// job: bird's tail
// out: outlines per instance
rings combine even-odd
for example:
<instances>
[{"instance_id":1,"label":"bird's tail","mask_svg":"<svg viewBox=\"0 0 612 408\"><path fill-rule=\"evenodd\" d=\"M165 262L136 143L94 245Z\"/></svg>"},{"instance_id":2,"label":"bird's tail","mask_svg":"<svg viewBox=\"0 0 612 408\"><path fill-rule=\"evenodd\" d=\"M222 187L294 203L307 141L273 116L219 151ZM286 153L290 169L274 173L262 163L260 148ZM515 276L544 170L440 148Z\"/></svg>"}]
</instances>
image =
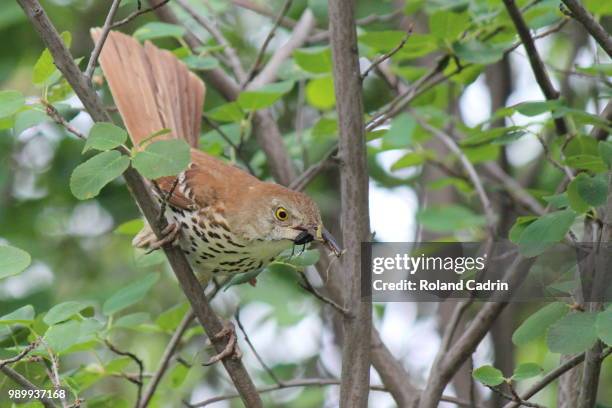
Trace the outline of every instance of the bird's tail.
<instances>
[{"instance_id":1,"label":"bird's tail","mask_svg":"<svg viewBox=\"0 0 612 408\"><path fill-rule=\"evenodd\" d=\"M138 145L154 134L164 129L170 129L168 133L159 136L154 139L184 138L192 147L197 147L200 132L201 118L205 94L205 87L203 82L169 51L159 49L148 41L142 46L136 39L123 33L111 31L106 40L99 59L103 71L118 109L134 145ZM101 28L95 28L90 31L95 43L99 41L102 32Z\"/></svg>"}]
</instances>

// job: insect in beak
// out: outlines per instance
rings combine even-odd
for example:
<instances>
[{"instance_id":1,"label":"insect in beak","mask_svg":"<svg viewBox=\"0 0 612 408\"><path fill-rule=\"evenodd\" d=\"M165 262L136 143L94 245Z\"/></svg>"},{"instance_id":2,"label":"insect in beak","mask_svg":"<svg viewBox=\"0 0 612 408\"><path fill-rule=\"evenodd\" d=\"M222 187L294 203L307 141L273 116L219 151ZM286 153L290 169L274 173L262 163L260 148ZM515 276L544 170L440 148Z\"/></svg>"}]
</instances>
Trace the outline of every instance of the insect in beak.
<instances>
[{"instance_id":1,"label":"insect in beak","mask_svg":"<svg viewBox=\"0 0 612 408\"><path fill-rule=\"evenodd\" d=\"M316 239L321 242L337 257L341 256L343 251L337 243L334 237L320 224L316 229Z\"/></svg>"}]
</instances>

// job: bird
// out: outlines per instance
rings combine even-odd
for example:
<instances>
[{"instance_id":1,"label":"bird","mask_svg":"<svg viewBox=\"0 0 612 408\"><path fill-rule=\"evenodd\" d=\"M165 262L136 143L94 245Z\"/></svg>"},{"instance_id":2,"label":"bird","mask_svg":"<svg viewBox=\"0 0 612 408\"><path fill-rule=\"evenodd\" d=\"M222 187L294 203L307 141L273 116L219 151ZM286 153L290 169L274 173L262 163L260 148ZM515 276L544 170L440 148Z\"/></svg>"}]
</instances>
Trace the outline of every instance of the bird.
<instances>
[{"instance_id":1,"label":"bird","mask_svg":"<svg viewBox=\"0 0 612 408\"><path fill-rule=\"evenodd\" d=\"M229 278L238 274L261 271L281 253L295 245L305 245L313 241L320 242L338 257L342 251L333 237L324 227L317 204L307 195L274 183L260 180L242 169L198 149L206 87L203 81L170 51L161 49L147 40L142 44L132 36L116 31L110 31L99 56L99 62L117 108L135 149L145 148L150 142L166 139L184 139L191 147L191 161L187 169L176 176L162 177L153 181L153 191L165 212L168 226L159 240L147 225L133 239L133 246L153 250L172 243L180 246L200 283L205 286L214 278ZM101 40L102 29L94 28L91 33L95 43Z\"/></svg>"}]
</instances>

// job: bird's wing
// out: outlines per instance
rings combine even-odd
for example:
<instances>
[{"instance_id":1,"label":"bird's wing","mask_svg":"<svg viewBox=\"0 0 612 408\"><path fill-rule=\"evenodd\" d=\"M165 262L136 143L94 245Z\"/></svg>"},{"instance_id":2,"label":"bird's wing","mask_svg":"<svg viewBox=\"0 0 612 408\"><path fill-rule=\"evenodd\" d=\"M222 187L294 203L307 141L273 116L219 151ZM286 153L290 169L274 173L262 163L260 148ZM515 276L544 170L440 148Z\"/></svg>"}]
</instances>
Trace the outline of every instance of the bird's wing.
<instances>
[{"instance_id":1,"label":"bird's wing","mask_svg":"<svg viewBox=\"0 0 612 408\"><path fill-rule=\"evenodd\" d=\"M155 139L183 138L193 147L197 147L200 133L201 117L205 94L205 84L168 50L161 50L149 42L143 46L134 38L119 32L111 31L106 40L99 59L103 71L120 114L136 147L155 133L167 128L171 131ZM90 31L95 42L99 41L102 31L99 27Z\"/></svg>"}]
</instances>

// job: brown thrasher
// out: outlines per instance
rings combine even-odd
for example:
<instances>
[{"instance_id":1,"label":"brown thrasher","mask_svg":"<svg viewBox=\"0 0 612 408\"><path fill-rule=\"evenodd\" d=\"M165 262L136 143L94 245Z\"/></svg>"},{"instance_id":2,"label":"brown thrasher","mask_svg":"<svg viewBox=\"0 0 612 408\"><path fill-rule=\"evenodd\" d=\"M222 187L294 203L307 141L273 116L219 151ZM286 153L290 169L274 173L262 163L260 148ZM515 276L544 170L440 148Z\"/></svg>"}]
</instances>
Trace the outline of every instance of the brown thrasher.
<instances>
[{"instance_id":1,"label":"brown thrasher","mask_svg":"<svg viewBox=\"0 0 612 408\"><path fill-rule=\"evenodd\" d=\"M160 190L157 194L160 202L169 194L165 214L169 222L165 237L158 240L149 228L145 227L134 239L134 246L156 249L176 239L187 257L199 280L205 285L211 278L260 270L286 249L296 244L305 244L314 240L322 242L338 256L340 252L333 238L323 227L318 207L308 196L273 183L261 181L242 170L197 149L199 139L205 92L205 84L169 51L159 49L147 41L143 46L130 36L117 32L110 32L100 55L100 63L114 99L134 146L146 145L146 139L163 128L172 131L154 139L183 138L191 145L191 162L187 170L175 177L165 177L155 180ZM92 36L97 43L101 34L101 29L92 29Z\"/></svg>"}]
</instances>

